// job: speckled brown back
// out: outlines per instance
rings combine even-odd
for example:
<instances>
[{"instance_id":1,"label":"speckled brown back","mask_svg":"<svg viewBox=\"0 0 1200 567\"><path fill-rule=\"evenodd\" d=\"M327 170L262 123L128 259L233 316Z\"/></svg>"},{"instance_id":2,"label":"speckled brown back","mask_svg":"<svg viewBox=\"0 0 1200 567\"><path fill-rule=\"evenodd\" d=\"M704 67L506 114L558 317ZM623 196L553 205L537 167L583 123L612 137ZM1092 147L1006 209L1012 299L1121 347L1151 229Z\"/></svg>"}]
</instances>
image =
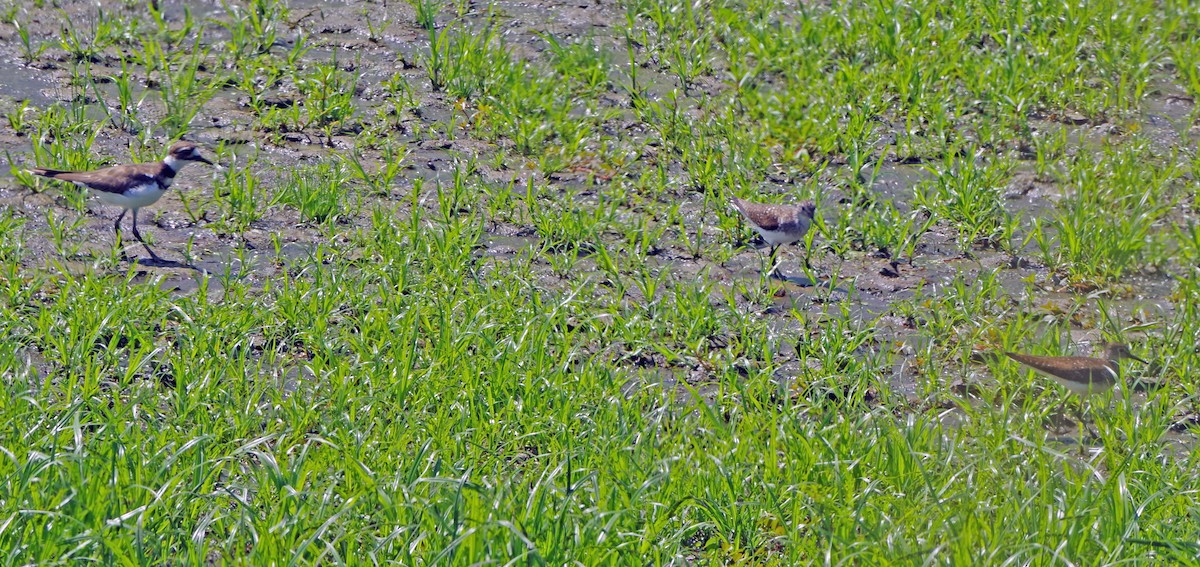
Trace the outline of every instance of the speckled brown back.
<instances>
[{"instance_id":1,"label":"speckled brown back","mask_svg":"<svg viewBox=\"0 0 1200 567\"><path fill-rule=\"evenodd\" d=\"M804 201L796 205L770 204L760 204L733 197L730 203L749 220L760 228L770 231L795 231L806 230L815 213L815 204L811 201Z\"/></svg>"}]
</instances>

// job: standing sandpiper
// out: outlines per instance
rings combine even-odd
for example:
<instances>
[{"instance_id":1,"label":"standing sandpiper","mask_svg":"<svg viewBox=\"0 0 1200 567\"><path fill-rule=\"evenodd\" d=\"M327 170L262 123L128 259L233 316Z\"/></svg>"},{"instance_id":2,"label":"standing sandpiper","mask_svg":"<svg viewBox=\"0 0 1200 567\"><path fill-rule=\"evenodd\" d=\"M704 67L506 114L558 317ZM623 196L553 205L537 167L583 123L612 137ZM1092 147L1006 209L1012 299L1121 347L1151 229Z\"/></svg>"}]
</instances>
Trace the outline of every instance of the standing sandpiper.
<instances>
[{"instance_id":1,"label":"standing sandpiper","mask_svg":"<svg viewBox=\"0 0 1200 567\"><path fill-rule=\"evenodd\" d=\"M1104 358L1097 358L1073 356L1037 356L1006 352L1008 357L1045 374L1075 394L1085 397L1093 393L1100 393L1112 388L1119 380L1118 361L1124 358L1146 363L1146 361L1132 354L1126 345L1117 343L1104 343Z\"/></svg>"},{"instance_id":2,"label":"standing sandpiper","mask_svg":"<svg viewBox=\"0 0 1200 567\"><path fill-rule=\"evenodd\" d=\"M157 202L171 185L176 174L189 161L197 161L213 165L211 161L201 156L196 146L190 142L180 141L171 146L167 156L159 162L120 165L91 171L77 172L38 168L27 170L32 174L68 182L92 190L102 202L122 207L123 211L117 218L113 228L120 242L120 223L127 211L132 210L132 230L134 235L155 261L162 261L144 241L137 228L137 214L139 209Z\"/></svg>"},{"instance_id":3,"label":"standing sandpiper","mask_svg":"<svg viewBox=\"0 0 1200 567\"><path fill-rule=\"evenodd\" d=\"M812 222L815 212L815 205L813 201L804 201L797 205L760 204L733 197L731 197L731 205L741 213L770 246L771 275L775 273L777 267L775 259L778 248L782 245L796 242L804 238Z\"/></svg>"},{"instance_id":4,"label":"standing sandpiper","mask_svg":"<svg viewBox=\"0 0 1200 567\"><path fill-rule=\"evenodd\" d=\"M1126 345L1118 343L1104 343L1104 358L1072 356L1037 356L1006 352L1007 356L1048 376L1066 388L1072 393L1085 398L1092 394L1104 392L1114 387L1118 382L1120 377L1118 363L1119 359L1132 359L1146 364L1146 361L1132 354ZM1083 423L1083 412L1081 403L1079 419Z\"/></svg>"}]
</instances>

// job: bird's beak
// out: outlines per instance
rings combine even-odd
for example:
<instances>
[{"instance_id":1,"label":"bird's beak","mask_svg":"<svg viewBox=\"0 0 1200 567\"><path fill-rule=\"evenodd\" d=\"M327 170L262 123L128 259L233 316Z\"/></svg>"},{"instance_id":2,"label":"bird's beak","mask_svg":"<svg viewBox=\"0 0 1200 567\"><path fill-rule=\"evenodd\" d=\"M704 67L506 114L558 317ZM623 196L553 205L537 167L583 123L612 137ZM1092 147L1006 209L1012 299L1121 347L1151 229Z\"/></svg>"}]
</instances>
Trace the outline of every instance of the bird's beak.
<instances>
[{"instance_id":1,"label":"bird's beak","mask_svg":"<svg viewBox=\"0 0 1200 567\"><path fill-rule=\"evenodd\" d=\"M1127 357L1140 362L1144 364L1148 364L1150 363L1131 353L1127 352L1126 355Z\"/></svg>"},{"instance_id":2,"label":"bird's beak","mask_svg":"<svg viewBox=\"0 0 1200 567\"><path fill-rule=\"evenodd\" d=\"M192 158L193 161L197 161L205 163L211 165L215 166L215 164L209 160L198 154L196 156Z\"/></svg>"}]
</instances>

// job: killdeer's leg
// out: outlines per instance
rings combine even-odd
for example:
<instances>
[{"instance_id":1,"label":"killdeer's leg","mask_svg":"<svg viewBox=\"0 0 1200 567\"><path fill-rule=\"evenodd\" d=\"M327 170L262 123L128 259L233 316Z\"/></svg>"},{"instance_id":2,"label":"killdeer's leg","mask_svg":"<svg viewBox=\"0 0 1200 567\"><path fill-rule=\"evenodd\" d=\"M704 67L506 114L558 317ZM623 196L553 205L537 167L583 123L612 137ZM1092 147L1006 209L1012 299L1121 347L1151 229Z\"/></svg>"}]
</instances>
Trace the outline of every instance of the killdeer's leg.
<instances>
[{"instance_id":1,"label":"killdeer's leg","mask_svg":"<svg viewBox=\"0 0 1200 567\"><path fill-rule=\"evenodd\" d=\"M116 219L114 224L115 244L120 250L122 258L128 262L129 258L122 243L121 232L120 225L121 227L121 222L127 211L127 209L122 209L122 211Z\"/></svg>"},{"instance_id":2,"label":"killdeer's leg","mask_svg":"<svg viewBox=\"0 0 1200 567\"><path fill-rule=\"evenodd\" d=\"M135 237L139 242L145 243L137 227L137 217L138 209L134 208L136 209L132 209L132 230Z\"/></svg>"},{"instance_id":3,"label":"killdeer's leg","mask_svg":"<svg viewBox=\"0 0 1200 567\"><path fill-rule=\"evenodd\" d=\"M127 209L122 209L122 211L115 221L114 226L114 232L117 237L119 243L120 235L120 225L123 218L127 211Z\"/></svg>"},{"instance_id":4,"label":"killdeer's leg","mask_svg":"<svg viewBox=\"0 0 1200 567\"><path fill-rule=\"evenodd\" d=\"M153 259L157 261L161 260L153 250L149 247L140 234L137 228L137 216L138 208L133 209L132 222L133 232L138 241L142 243L144 247Z\"/></svg>"}]
</instances>

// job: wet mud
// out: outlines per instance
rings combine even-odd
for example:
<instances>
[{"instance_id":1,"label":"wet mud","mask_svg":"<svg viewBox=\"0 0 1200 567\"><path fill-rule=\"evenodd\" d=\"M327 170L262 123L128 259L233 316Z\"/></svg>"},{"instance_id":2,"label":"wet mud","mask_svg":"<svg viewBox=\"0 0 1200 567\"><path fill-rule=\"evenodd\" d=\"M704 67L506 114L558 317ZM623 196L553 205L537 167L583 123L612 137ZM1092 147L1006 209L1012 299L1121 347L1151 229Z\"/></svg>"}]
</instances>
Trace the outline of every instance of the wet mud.
<instances>
[{"instance_id":1,"label":"wet mud","mask_svg":"<svg viewBox=\"0 0 1200 567\"><path fill-rule=\"evenodd\" d=\"M986 365L947 369L940 393L918 385L929 372L916 361L921 350L940 347L909 315L895 310L895 303L992 273L1010 295L1038 294L1037 303L1071 310L1092 300L1062 285L1033 258L986 248L962 251L953 227L939 223L919 238L910 259L864 249L839 256L824 248L819 235L810 258L814 270L804 272L802 246L787 246L780 255L787 280L763 278L764 252L751 240L725 261L692 254L671 237L654 243L653 262L677 279L708 278L716 288L770 289L764 298L714 293L714 303L770 319L779 363L775 373L782 390L800 396L821 395L802 383L806 361L795 345L820 330L814 322L843 308L861 325L873 327L874 341L855 354L876 359L887 367L881 379L913 406L947 400L982 404L971 392L992 378ZM416 10L407 2L294 0L270 50L286 54L303 35L309 48L301 57L312 63L332 62L355 77L353 104L364 120L380 116L388 82L400 77L411 87L415 105L396 116L391 142L405 146L404 167L383 193L366 196L360 217L346 223L366 223L375 203L410 215L414 183L452 185L456 169L471 161L473 179L486 184L510 184L520 192L532 179L544 190L575 198L582 207L594 206L612 173L584 166L544 175L533 160L492 159L508 150L505 142L472 139L470 130L447 128L456 116L467 118L461 102L433 89L420 61L429 48L429 34L416 23ZM196 164L183 171L166 197L144 213L141 228L161 256L185 263L186 267L143 266L135 278L178 294L197 293L202 278L209 277L208 293L219 294L222 278L267 282L320 246L342 246L289 207L271 206L240 235L218 230L211 216L188 209L202 198L222 172ZM121 271L127 266L98 261L112 253L112 221L120 211L90 199L81 211L54 187L37 194L6 172L0 173L0 205L22 219L26 262L36 268ZM187 137L207 147L228 147L226 167L239 167L252 157L266 187L287 183L286 172L358 147L356 130L261 132L243 94L231 88L217 92L194 117ZM99 4L108 12L135 16L145 9L140 3L67 1L21 11L36 40L48 46L34 61L24 61L14 26L0 23L0 115L86 97L93 116L103 116L97 97L68 85L73 60L56 42L65 17L82 24L97 19ZM496 27L517 56L537 61L549 50L546 34L568 40L588 38L617 58L624 51L624 9L614 0L463 2L464 14L445 9L437 18L439 27L455 20ZM724 371L635 353L621 353L631 375L626 388L658 388L682 401L716 395ZM1141 131L1163 148L1196 143L1190 122L1194 101L1165 85L1146 98ZM1028 229L1034 218L1045 218L1066 191L1055 181L1037 176L1030 161L1022 161L1007 179L1005 209ZM476 253L482 265L498 269L515 257L547 253L532 226L488 218ZM911 210L915 187L932 174L917 159L887 154L868 188L878 200L891 200L903 213ZM1174 311L1170 276L1128 282L1128 288L1107 295L1109 307L1127 314L1145 310L1165 319ZM605 127L631 155L649 156L626 93L613 87L597 96L599 107L615 110ZM219 23L229 18L221 3L204 1L184 3L163 2L165 19L181 23L186 9L204 30L205 44L215 49L229 34ZM844 180L855 175L846 164L833 164L818 181L824 191L818 214L831 220L854 203ZM1043 134L1066 129L1075 152L1112 134L1113 125L1047 116L1034 124ZM110 164L127 159L137 134L110 127L100 132L92 147L94 155ZM30 164L31 140L0 119L0 148L18 169ZM700 211L712 211L702 192L682 191L666 198L682 200L680 214L692 223L713 224ZM643 76L650 97L662 96L678 87L672 78L647 67ZM67 256L49 239L51 216L79 225L68 237ZM120 74L119 58L102 51L89 62L94 77ZM261 92L267 103L286 107L300 94L287 82ZM700 77L684 96L697 97L729 87L712 77ZM154 97L145 97L138 111L150 120L164 111ZM796 183L766 181L763 192L796 193ZM666 167L680 188L690 181L677 160ZM370 165L382 166L383 151L366 147L361 154ZM729 236L707 229L702 247L715 246ZM636 217L658 205L651 203L638 208L618 207L618 214ZM541 263L548 290L560 280L547 261ZM427 191L417 201L429 217L437 198ZM101 94L114 101L116 86L101 81ZM1074 341L1094 341L1096 332L1081 328ZM137 243L126 241L131 255L145 257ZM279 379L293 382L298 374L288 370ZM876 151L884 152L890 141L884 136ZM596 270L584 257L580 270Z\"/></svg>"}]
</instances>

